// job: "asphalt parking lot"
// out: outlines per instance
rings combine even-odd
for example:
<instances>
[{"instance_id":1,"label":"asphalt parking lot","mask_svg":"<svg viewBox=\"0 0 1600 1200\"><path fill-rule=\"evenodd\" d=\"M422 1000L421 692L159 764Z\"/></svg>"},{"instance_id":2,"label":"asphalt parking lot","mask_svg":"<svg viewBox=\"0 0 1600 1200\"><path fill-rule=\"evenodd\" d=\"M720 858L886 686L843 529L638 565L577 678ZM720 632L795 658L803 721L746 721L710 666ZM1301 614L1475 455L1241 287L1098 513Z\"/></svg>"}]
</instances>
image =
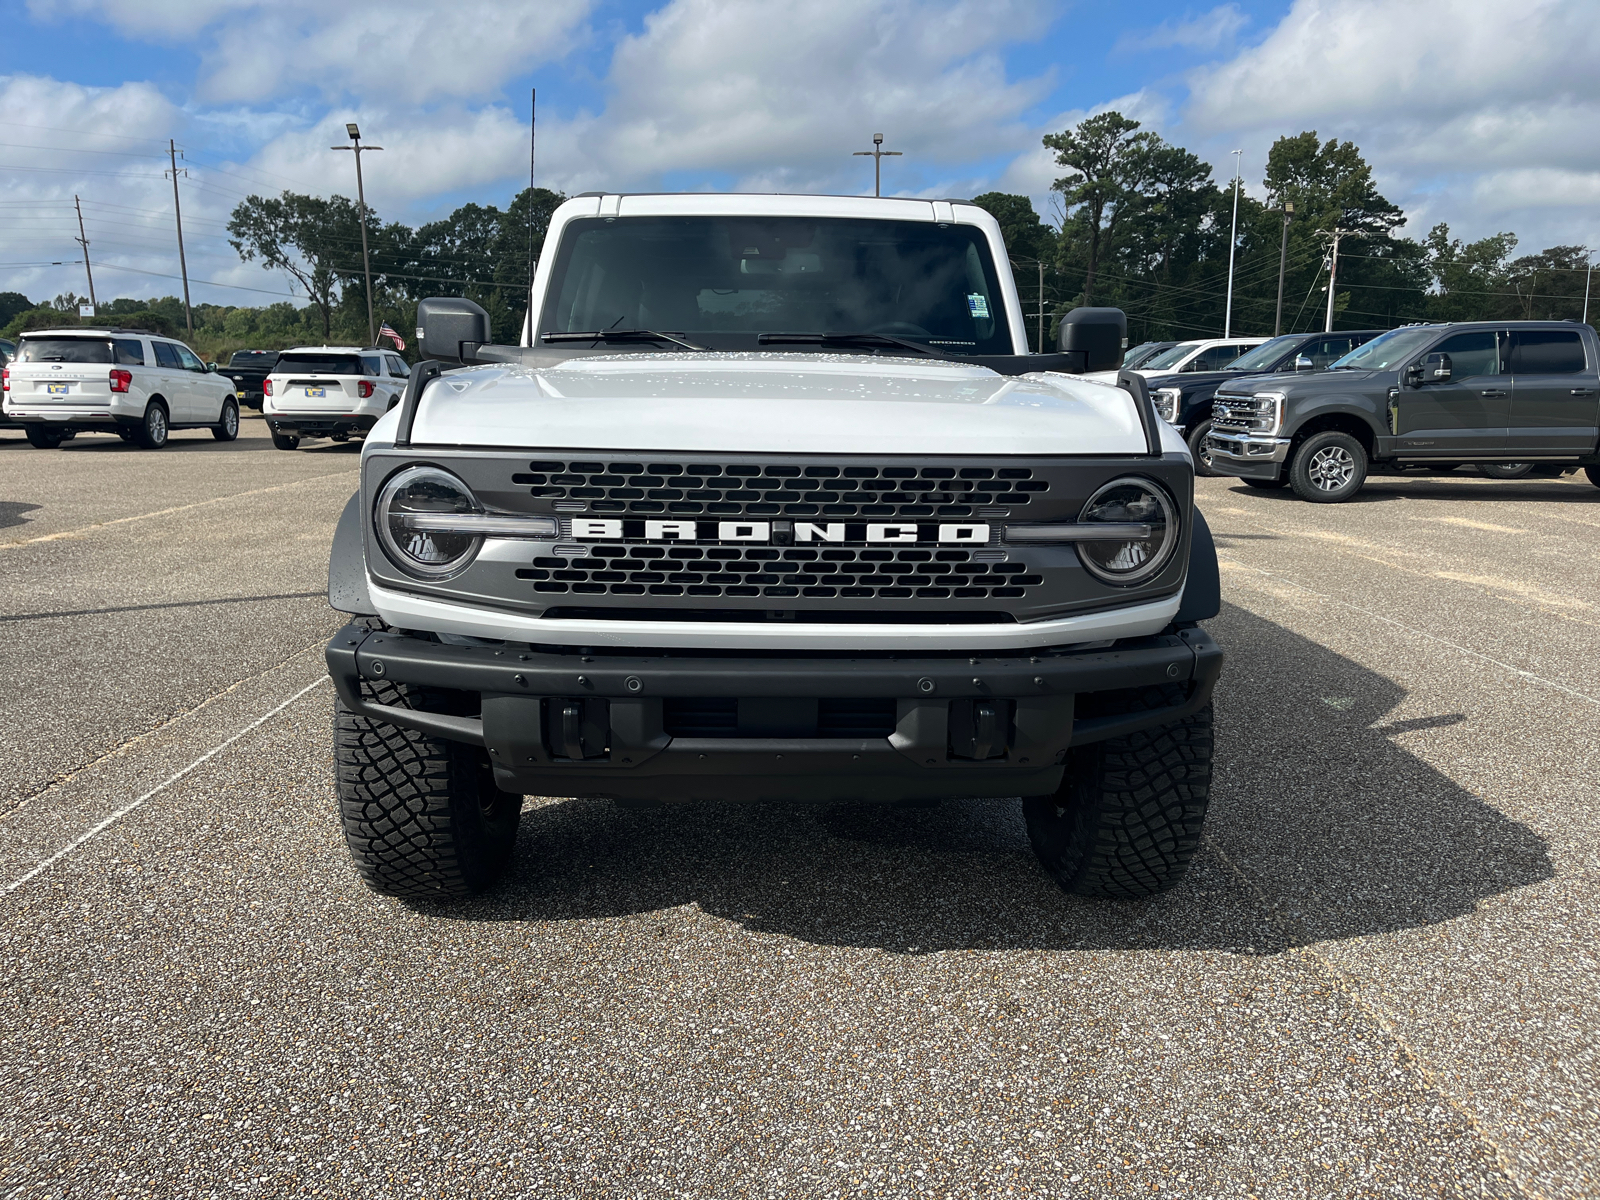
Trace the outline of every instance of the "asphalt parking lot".
<instances>
[{"instance_id":1,"label":"asphalt parking lot","mask_svg":"<svg viewBox=\"0 0 1600 1200\"><path fill-rule=\"evenodd\" d=\"M1217 698L1219 763L1205 849L1185 886L1146 903L1108 904L1062 896L1034 863L1015 802L947 803L932 811L697 807L641 814L603 802L529 798L513 881L471 905L408 904L370 895L350 868L334 810L321 644L341 622L322 597L333 522L357 480L353 446L275 453L257 419L232 445L185 433L155 454L91 435L48 453L0 430L0 755L0 888L6 889L0 1051L0 1196L804 1196L1587 1197L1600 1193L1600 960L1600 739L1600 491L1585 480L1493 482L1467 474L1374 480L1358 503L1318 507L1220 478L1199 485L1223 557L1224 612L1210 627L1231 656Z\"/></svg>"}]
</instances>

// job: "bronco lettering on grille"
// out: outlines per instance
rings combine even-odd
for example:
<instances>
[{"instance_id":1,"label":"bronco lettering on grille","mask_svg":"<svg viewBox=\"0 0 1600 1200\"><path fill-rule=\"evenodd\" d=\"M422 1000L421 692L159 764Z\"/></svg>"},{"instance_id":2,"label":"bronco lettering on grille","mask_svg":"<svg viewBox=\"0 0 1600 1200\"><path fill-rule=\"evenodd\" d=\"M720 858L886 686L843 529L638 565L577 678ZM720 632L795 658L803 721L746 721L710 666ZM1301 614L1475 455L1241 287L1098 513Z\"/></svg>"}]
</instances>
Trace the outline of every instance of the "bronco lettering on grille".
<instances>
[{"instance_id":1,"label":"bronco lettering on grille","mask_svg":"<svg viewBox=\"0 0 1600 1200\"><path fill-rule=\"evenodd\" d=\"M984 545L990 540L991 529L988 523L901 523L750 521L643 520L607 518L571 518L571 537L578 540L621 540L677 542L701 541L788 544L861 542L873 544L900 543L926 543Z\"/></svg>"}]
</instances>

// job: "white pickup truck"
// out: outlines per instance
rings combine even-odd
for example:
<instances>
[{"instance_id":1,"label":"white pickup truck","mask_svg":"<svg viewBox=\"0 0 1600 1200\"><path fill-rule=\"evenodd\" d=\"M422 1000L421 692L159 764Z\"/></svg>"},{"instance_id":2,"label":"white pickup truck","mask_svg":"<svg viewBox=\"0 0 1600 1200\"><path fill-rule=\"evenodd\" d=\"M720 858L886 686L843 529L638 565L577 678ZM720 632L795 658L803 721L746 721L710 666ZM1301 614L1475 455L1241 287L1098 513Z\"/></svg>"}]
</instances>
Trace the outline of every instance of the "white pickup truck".
<instances>
[{"instance_id":1,"label":"white pickup truck","mask_svg":"<svg viewBox=\"0 0 1600 1200\"><path fill-rule=\"evenodd\" d=\"M424 355L401 401L365 437L361 486L338 524L330 564L330 602L353 617L326 650L339 697L335 728L338 796L350 851L371 887L398 896L467 895L490 887L511 862L523 794L607 797L627 806L690 802L932 802L959 797L1020 797L1040 862L1068 891L1134 898L1176 885L1198 845L1212 771L1211 695L1223 656L1198 622L1217 613L1219 580L1210 535L1192 502L1193 465L1182 439L1155 415L1138 376L1110 386L1081 376L1119 367L1126 323L1117 310L1078 309L1062 318L1059 353L1031 354L1000 231L990 214L966 202L800 196L591 194L568 200L553 216L519 345L494 345L485 312L464 299L423 301L416 331Z\"/></svg>"}]
</instances>

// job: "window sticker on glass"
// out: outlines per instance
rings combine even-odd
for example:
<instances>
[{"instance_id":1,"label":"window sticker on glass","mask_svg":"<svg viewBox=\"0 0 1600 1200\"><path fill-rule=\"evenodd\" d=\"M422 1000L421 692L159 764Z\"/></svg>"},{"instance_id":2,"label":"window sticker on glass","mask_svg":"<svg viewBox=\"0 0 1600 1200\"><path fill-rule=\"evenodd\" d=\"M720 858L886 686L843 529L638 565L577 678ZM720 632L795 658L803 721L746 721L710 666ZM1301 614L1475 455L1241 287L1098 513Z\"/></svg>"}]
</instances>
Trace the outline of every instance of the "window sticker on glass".
<instances>
[{"instance_id":1,"label":"window sticker on glass","mask_svg":"<svg viewBox=\"0 0 1600 1200\"><path fill-rule=\"evenodd\" d=\"M990 313L987 297L979 293L969 293L967 297L970 313L973 319L989 319Z\"/></svg>"}]
</instances>

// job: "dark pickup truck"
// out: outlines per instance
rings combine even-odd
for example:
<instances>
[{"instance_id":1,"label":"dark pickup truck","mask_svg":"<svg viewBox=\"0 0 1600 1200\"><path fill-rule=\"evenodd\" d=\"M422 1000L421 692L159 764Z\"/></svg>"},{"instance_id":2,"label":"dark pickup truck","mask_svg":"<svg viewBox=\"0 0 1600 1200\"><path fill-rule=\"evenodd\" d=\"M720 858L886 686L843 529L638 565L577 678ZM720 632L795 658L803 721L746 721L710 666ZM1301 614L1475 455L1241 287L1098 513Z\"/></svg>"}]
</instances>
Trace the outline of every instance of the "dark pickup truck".
<instances>
[{"instance_id":1,"label":"dark pickup truck","mask_svg":"<svg viewBox=\"0 0 1600 1200\"><path fill-rule=\"evenodd\" d=\"M234 382L236 397L241 405L248 405L260 409L263 403L263 383L276 363L279 355L279 351L251 350L239 350L232 355L227 366L220 368L220 373Z\"/></svg>"},{"instance_id":2,"label":"dark pickup truck","mask_svg":"<svg viewBox=\"0 0 1600 1200\"><path fill-rule=\"evenodd\" d=\"M1303 499L1316 502L1344 502L1360 492L1371 464L1444 469L1471 462L1493 470L1497 464L1529 464L1552 473L1583 466L1590 480L1600 487L1600 342L1591 326L1550 320L1416 325L1393 330L1350 352L1319 374L1245 379L1221 385L1216 393L1208 442L1213 470L1258 487L1290 487Z\"/></svg>"},{"instance_id":3,"label":"dark pickup truck","mask_svg":"<svg viewBox=\"0 0 1600 1200\"><path fill-rule=\"evenodd\" d=\"M1147 383L1157 413L1184 435L1195 461L1197 475L1215 475L1206 441L1211 429L1212 399L1219 386L1245 376L1323 370L1349 351L1381 335L1382 330L1362 330L1281 335L1246 352L1219 370L1176 373L1148 378Z\"/></svg>"}]
</instances>

